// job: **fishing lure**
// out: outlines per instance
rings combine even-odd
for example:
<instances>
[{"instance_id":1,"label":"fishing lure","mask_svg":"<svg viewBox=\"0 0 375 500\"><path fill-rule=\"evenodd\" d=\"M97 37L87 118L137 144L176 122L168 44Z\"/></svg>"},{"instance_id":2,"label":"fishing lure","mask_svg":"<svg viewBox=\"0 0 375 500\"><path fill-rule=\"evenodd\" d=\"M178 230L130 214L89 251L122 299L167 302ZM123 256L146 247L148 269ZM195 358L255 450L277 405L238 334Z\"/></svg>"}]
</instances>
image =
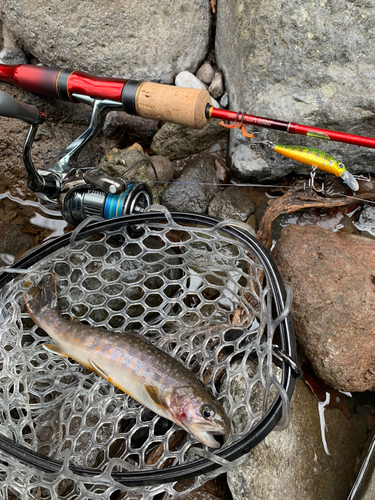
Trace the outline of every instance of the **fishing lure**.
<instances>
[{"instance_id":1,"label":"fishing lure","mask_svg":"<svg viewBox=\"0 0 375 500\"><path fill-rule=\"evenodd\" d=\"M352 174L348 172L344 164L328 154L322 151L313 148L297 146L272 144L271 146L274 151L293 160L303 163L327 172L341 178L353 191L357 191L359 188L359 184Z\"/></svg>"},{"instance_id":2,"label":"fishing lure","mask_svg":"<svg viewBox=\"0 0 375 500\"><path fill-rule=\"evenodd\" d=\"M270 141L264 140L266 141L253 141L252 144L263 144L269 146L276 152L291 159L311 166L311 167L331 173L340 178L354 191L359 190L359 184L353 175L349 172L347 170L344 164L328 154L322 151L312 148L300 146L274 144ZM240 128L244 136L249 137L254 137L254 134L248 134L246 130L246 125L243 123L244 119L244 114L239 122L239 114L238 112L233 124L229 125L221 121L219 124L227 128Z\"/></svg>"}]
</instances>

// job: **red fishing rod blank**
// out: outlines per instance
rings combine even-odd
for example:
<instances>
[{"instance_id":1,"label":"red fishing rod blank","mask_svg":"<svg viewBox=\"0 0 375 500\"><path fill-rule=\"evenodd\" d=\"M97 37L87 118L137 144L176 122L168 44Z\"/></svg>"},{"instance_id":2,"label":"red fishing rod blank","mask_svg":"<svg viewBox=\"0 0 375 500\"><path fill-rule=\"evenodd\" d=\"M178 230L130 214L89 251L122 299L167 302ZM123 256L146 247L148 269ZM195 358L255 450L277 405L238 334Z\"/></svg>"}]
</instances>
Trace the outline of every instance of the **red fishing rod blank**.
<instances>
[{"instance_id":1,"label":"red fishing rod blank","mask_svg":"<svg viewBox=\"0 0 375 500\"><path fill-rule=\"evenodd\" d=\"M375 139L366 137L288 122L254 116L243 113L214 108L211 104L211 98L207 90L177 87L168 85L117 78L99 77L80 71L25 64L12 66L0 64L0 80L13 84L25 90L64 100L75 102L74 94L89 96L95 99L107 99L121 102L125 111L129 114L137 115L146 118L166 121L196 128L203 128L209 119L216 118L226 121L238 122L242 124L268 128L301 135L346 143L375 149Z\"/></svg>"}]
</instances>

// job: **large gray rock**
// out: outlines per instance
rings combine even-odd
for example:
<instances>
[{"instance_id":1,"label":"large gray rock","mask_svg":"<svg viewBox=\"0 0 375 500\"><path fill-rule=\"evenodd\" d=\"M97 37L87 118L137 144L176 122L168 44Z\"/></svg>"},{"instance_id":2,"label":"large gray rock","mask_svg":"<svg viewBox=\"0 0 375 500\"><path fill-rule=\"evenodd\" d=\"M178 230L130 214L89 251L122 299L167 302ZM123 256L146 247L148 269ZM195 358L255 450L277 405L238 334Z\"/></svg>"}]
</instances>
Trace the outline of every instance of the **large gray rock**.
<instances>
[{"instance_id":1,"label":"large gray rock","mask_svg":"<svg viewBox=\"0 0 375 500\"><path fill-rule=\"evenodd\" d=\"M375 84L373 76L373 69L375 62L375 39L366 35L375 22L375 1L369 0L364 2L324 1L312 4L306 0L292 0L286 3L275 0L229 0L217 3L216 61L224 73L226 86L230 99L230 109L244 111L254 115L369 136L375 136ZM286 172L294 170L299 173L308 173L310 168L284 158L263 146L253 146L269 165L254 160L254 155L249 147L249 140L244 138L237 129L231 132L230 153L236 175L249 180L266 181L282 177ZM262 132L257 135L257 140L267 138L279 144L302 144L326 151L344 162L349 171L356 173L370 171L375 160L375 154L373 150L269 130L257 129ZM240 144L245 144L240 154L235 152Z\"/></svg>"},{"instance_id":2,"label":"large gray rock","mask_svg":"<svg viewBox=\"0 0 375 500\"><path fill-rule=\"evenodd\" d=\"M228 473L228 481L234 500L278 500L282 499L293 500L345 500L355 479L355 468L358 463L366 438L366 421L359 416L349 419L338 409L324 409L324 404L320 403L322 418L319 417L318 401L303 382L297 381L291 404L291 419L289 427L281 432L273 431L252 451L244 464ZM324 420L327 427L323 436L320 429L324 427ZM322 440L326 441L325 447Z\"/></svg>"},{"instance_id":3,"label":"large gray rock","mask_svg":"<svg viewBox=\"0 0 375 500\"><path fill-rule=\"evenodd\" d=\"M116 2L84 2L53 0L5 0L1 3L3 22L18 44L24 50L46 64L77 69L104 76L113 76L143 79L172 83L175 75L182 70L196 71L206 54L208 46L211 20L209 2L202 0L187 2L180 0L170 0L166 3L155 0L146 0L141 3L137 0L120 0Z\"/></svg>"},{"instance_id":4,"label":"large gray rock","mask_svg":"<svg viewBox=\"0 0 375 500\"><path fill-rule=\"evenodd\" d=\"M180 175L176 181L168 186L163 192L161 196L161 203L167 207L171 211L199 213L206 213L209 204L211 200L220 189L220 183L216 175L214 157L210 156L204 156L191 162L190 166Z\"/></svg>"}]
</instances>

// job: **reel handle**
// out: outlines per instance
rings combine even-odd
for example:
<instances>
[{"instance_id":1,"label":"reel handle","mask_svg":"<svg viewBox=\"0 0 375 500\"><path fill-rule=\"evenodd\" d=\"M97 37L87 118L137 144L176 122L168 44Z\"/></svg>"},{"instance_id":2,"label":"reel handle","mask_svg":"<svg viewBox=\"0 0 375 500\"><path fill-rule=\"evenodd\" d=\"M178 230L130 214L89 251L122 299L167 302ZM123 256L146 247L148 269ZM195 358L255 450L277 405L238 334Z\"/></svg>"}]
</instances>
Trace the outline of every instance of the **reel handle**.
<instances>
[{"instance_id":1,"label":"reel handle","mask_svg":"<svg viewBox=\"0 0 375 500\"><path fill-rule=\"evenodd\" d=\"M19 119L25 122L30 125L38 125L44 122L44 114L40 112L35 106L19 102L15 99L4 92L0 90L0 116Z\"/></svg>"}]
</instances>

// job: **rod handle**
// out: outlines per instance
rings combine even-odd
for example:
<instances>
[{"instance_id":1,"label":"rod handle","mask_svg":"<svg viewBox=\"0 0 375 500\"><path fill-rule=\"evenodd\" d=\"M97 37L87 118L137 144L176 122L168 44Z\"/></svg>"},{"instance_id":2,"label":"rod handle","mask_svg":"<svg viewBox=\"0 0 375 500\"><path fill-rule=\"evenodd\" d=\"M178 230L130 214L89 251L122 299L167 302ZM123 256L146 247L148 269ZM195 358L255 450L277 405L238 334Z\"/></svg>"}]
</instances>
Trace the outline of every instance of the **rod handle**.
<instances>
[{"instance_id":1,"label":"rod handle","mask_svg":"<svg viewBox=\"0 0 375 500\"><path fill-rule=\"evenodd\" d=\"M15 99L4 92L0 90L0 116L19 119L25 122L30 125L36 125L42 123L44 120L44 114L40 112L35 106L19 102Z\"/></svg>"},{"instance_id":2,"label":"rod handle","mask_svg":"<svg viewBox=\"0 0 375 500\"><path fill-rule=\"evenodd\" d=\"M135 96L135 108L138 115L144 118L148 118L170 122L199 129L203 128L207 122L205 111L207 104L211 104L211 98L208 90L178 87L150 82L141 82L137 88Z\"/></svg>"}]
</instances>

